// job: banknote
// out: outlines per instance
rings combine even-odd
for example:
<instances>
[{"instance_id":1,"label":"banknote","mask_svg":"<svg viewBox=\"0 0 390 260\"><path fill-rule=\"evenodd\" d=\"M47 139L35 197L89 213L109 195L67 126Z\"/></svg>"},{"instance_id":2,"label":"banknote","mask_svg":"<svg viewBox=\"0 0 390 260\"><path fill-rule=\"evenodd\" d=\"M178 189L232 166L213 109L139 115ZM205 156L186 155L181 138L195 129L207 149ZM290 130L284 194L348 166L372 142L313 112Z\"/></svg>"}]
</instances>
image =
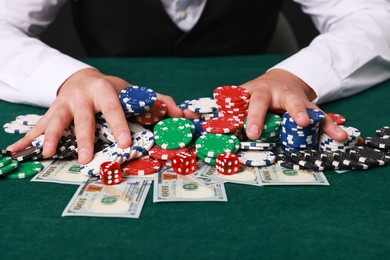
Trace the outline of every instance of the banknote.
<instances>
[{"instance_id":1,"label":"banknote","mask_svg":"<svg viewBox=\"0 0 390 260\"><path fill-rule=\"evenodd\" d=\"M207 185L200 181L193 175L181 175L177 174L170 168L159 172L156 176L154 182L154 202L162 202L185 201L227 201L227 197L224 185L223 183L218 183L211 185Z\"/></svg>"},{"instance_id":2,"label":"banknote","mask_svg":"<svg viewBox=\"0 0 390 260\"><path fill-rule=\"evenodd\" d=\"M80 166L77 162L77 159L73 159L71 160L52 160L44 163L45 166L43 170L31 179L31 181L38 182L49 182L67 184L74 184L79 185L88 180L90 178L80 172Z\"/></svg>"},{"instance_id":3,"label":"banknote","mask_svg":"<svg viewBox=\"0 0 390 260\"><path fill-rule=\"evenodd\" d=\"M253 167L244 165L240 165L240 168L237 174L229 175L225 175L221 174L216 170L215 166L207 166L207 168L203 168L202 170L195 174L197 178L204 178L206 177L216 181L233 183L251 185L258 186L262 186L262 182L257 167Z\"/></svg>"},{"instance_id":4,"label":"banknote","mask_svg":"<svg viewBox=\"0 0 390 260\"><path fill-rule=\"evenodd\" d=\"M260 176L262 180L263 185L330 185L324 174L321 172L309 170L293 170L287 169L282 167L276 164L270 166L264 167L260 167L258 168Z\"/></svg>"},{"instance_id":5,"label":"banknote","mask_svg":"<svg viewBox=\"0 0 390 260\"><path fill-rule=\"evenodd\" d=\"M116 185L103 185L100 181L97 180L93 181L88 181L81 185L63 212L61 216L77 216L100 217L112 217L135 218L139 218L141 212L152 182L147 180L131 181L124 181Z\"/></svg>"}]
</instances>

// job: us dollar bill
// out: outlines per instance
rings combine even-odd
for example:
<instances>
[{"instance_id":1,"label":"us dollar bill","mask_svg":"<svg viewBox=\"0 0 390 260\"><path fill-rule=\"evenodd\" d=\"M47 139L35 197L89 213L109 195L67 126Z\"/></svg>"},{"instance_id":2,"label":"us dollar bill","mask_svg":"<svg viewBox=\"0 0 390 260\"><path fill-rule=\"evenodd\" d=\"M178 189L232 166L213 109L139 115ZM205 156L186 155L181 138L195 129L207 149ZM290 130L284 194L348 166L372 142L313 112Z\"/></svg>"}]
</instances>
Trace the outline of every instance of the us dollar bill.
<instances>
[{"instance_id":1,"label":"us dollar bill","mask_svg":"<svg viewBox=\"0 0 390 260\"><path fill-rule=\"evenodd\" d=\"M130 181L123 181L122 183L115 185L103 185L100 181L96 180L94 181L88 181L81 185L68 204L62 214L63 217L68 216L108 217L135 218L139 218L145 201L152 182L148 180Z\"/></svg>"},{"instance_id":2,"label":"us dollar bill","mask_svg":"<svg viewBox=\"0 0 390 260\"><path fill-rule=\"evenodd\" d=\"M176 173L170 168L168 168L156 174L154 184L154 195L153 202L162 202L185 201L220 201L227 202L227 197L224 185L223 183L218 183L207 185L202 182L192 175L180 175Z\"/></svg>"},{"instance_id":3,"label":"us dollar bill","mask_svg":"<svg viewBox=\"0 0 390 260\"><path fill-rule=\"evenodd\" d=\"M275 164L270 166L264 167L259 167L259 173L262 180L263 185L329 185L329 183L325 176L322 172L310 170L293 170L287 169L278 165L279 164Z\"/></svg>"},{"instance_id":4,"label":"us dollar bill","mask_svg":"<svg viewBox=\"0 0 390 260\"><path fill-rule=\"evenodd\" d=\"M196 173L196 178L207 178L211 179L215 181L223 182L227 182L241 184L258 186L262 186L262 182L258 171L258 167L253 167L244 165L240 165L240 169L236 174L230 175L225 175L221 174L217 171L215 166L208 166L202 169Z\"/></svg>"},{"instance_id":5,"label":"us dollar bill","mask_svg":"<svg viewBox=\"0 0 390 260\"><path fill-rule=\"evenodd\" d=\"M90 178L80 172L80 166L77 162L77 159L73 159L71 160L52 160L44 163L45 166L43 170L32 178L31 181L36 182L48 182L66 184L72 184L79 185L88 180Z\"/></svg>"}]
</instances>

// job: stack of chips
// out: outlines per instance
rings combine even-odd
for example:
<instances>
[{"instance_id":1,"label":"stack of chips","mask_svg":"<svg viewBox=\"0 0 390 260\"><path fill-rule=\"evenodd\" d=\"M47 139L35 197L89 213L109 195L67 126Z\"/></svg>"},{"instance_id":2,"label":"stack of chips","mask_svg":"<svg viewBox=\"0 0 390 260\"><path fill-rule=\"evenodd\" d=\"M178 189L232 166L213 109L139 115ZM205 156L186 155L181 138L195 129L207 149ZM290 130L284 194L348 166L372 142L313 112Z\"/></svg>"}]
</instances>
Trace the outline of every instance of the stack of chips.
<instances>
[{"instance_id":1,"label":"stack of chips","mask_svg":"<svg viewBox=\"0 0 390 260\"><path fill-rule=\"evenodd\" d=\"M119 97L121 104L126 116L129 117L135 115L139 115L151 109L155 102L157 97L156 93L151 89L141 86L129 86L129 87L122 89L119 95Z\"/></svg>"},{"instance_id":2,"label":"stack of chips","mask_svg":"<svg viewBox=\"0 0 390 260\"><path fill-rule=\"evenodd\" d=\"M305 127L301 127L297 125L288 112L285 113L282 118L282 126L280 134L280 141L281 147L284 152L298 152L302 150L309 149L317 149L319 136L320 124L325 117L323 112L315 109L307 108L307 112L311 121L309 125Z\"/></svg>"},{"instance_id":3,"label":"stack of chips","mask_svg":"<svg viewBox=\"0 0 390 260\"><path fill-rule=\"evenodd\" d=\"M340 125L340 128L347 132L348 136L348 138L346 141L342 142L335 141L335 140L323 132L320 137L320 144L319 149L322 151L329 151L331 152L336 151L349 152L352 148L356 146L361 134L359 130L355 128L350 126Z\"/></svg>"},{"instance_id":4,"label":"stack of chips","mask_svg":"<svg viewBox=\"0 0 390 260\"><path fill-rule=\"evenodd\" d=\"M222 86L217 88L213 91L213 95L219 108L220 112L223 117L235 119L239 122L241 126L244 124L244 120L247 116L249 104L250 97L250 93L245 89L241 87L237 86Z\"/></svg>"},{"instance_id":5,"label":"stack of chips","mask_svg":"<svg viewBox=\"0 0 390 260\"><path fill-rule=\"evenodd\" d=\"M208 164L215 165L215 160L218 155L222 153L227 152L237 153L240 147L240 142L236 136L228 134L205 133L196 140L196 153L198 157Z\"/></svg>"},{"instance_id":6,"label":"stack of chips","mask_svg":"<svg viewBox=\"0 0 390 260\"><path fill-rule=\"evenodd\" d=\"M255 140L251 140L253 141L261 143L276 143L279 141L280 127L280 126L282 122L282 118L279 116L275 114L267 113L266 117L265 117L263 129L261 134L259 138ZM245 119L244 122L244 130L246 133L246 125L247 119Z\"/></svg>"},{"instance_id":7,"label":"stack of chips","mask_svg":"<svg viewBox=\"0 0 390 260\"><path fill-rule=\"evenodd\" d=\"M163 120L165 116L168 111L168 108L166 104L159 100L156 100L154 104L151 109L139 115L134 116L135 121L140 124L143 125L154 125L158 123L159 121Z\"/></svg>"},{"instance_id":8,"label":"stack of chips","mask_svg":"<svg viewBox=\"0 0 390 260\"><path fill-rule=\"evenodd\" d=\"M189 120L184 118L167 118L157 123L154 127L154 133L155 143L162 148L167 149L177 149L182 148L188 145L192 141L193 135L194 130L195 132L195 127L193 123Z\"/></svg>"}]
</instances>

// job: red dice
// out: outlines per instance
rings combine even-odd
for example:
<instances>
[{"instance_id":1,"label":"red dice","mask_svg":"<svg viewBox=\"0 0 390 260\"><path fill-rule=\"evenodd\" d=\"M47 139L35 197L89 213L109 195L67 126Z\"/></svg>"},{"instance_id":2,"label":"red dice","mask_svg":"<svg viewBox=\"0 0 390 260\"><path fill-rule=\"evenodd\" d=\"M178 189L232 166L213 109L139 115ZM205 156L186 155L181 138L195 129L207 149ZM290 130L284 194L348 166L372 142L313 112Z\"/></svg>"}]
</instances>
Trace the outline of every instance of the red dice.
<instances>
[{"instance_id":1,"label":"red dice","mask_svg":"<svg viewBox=\"0 0 390 260\"><path fill-rule=\"evenodd\" d=\"M176 154L172 160L172 168L177 174L186 175L193 173L197 168L196 164L196 160L197 158L195 153L189 152L181 152Z\"/></svg>"},{"instance_id":2,"label":"red dice","mask_svg":"<svg viewBox=\"0 0 390 260\"><path fill-rule=\"evenodd\" d=\"M235 174L239 171L240 167L239 159L238 158L236 154L228 152L227 152L219 154L216 158L216 164L215 162L216 169L220 174L227 175L231 175Z\"/></svg>"},{"instance_id":3,"label":"red dice","mask_svg":"<svg viewBox=\"0 0 390 260\"><path fill-rule=\"evenodd\" d=\"M100 179L103 184L108 185L113 185L121 183L123 179L123 173L122 175L121 165L117 162L112 161L108 161L103 163L100 165Z\"/></svg>"}]
</instances>

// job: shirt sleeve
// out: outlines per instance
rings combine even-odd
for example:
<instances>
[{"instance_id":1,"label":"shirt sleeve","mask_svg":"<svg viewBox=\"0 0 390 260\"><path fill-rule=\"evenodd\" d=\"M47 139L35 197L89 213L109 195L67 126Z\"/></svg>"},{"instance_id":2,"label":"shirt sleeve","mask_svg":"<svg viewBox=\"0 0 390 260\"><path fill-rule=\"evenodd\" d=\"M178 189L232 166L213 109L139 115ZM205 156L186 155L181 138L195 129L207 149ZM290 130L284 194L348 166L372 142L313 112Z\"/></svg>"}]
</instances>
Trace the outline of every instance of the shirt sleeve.
<instances>
[{"instance_id":1,"label":"shirt sleeve","mask_svg":"<svg viewBox=\"0 0 390 260\"><path fill-rule=\"evenodd\" d=\"M16 1L0 0L0 84L0 99L11 102L28 104L47 107L54 101L58 89L66 79L79 70L86 68L90 68L90 66L60 52L46 45L37 38L42 31L53 21L57 12L66 0L20 0Z\"/></svg>"},{"instance_id":2,"label":"shirt sleeve","mask_svg":"<svg viewBox=\"0 0 390 260\"><path fill-rule=\"evenodd\" d=\"M298 0L294 0L301 5L304 12L310 15L321 34L312 41L309 46L303 49L294 55L278 64L271 69L277 68L286 70L296 75L311 87L317 93L317 98L314 102L322 103L355 94L390 78L390 4L389 0Z\"/></svg>"}]
</instances>

